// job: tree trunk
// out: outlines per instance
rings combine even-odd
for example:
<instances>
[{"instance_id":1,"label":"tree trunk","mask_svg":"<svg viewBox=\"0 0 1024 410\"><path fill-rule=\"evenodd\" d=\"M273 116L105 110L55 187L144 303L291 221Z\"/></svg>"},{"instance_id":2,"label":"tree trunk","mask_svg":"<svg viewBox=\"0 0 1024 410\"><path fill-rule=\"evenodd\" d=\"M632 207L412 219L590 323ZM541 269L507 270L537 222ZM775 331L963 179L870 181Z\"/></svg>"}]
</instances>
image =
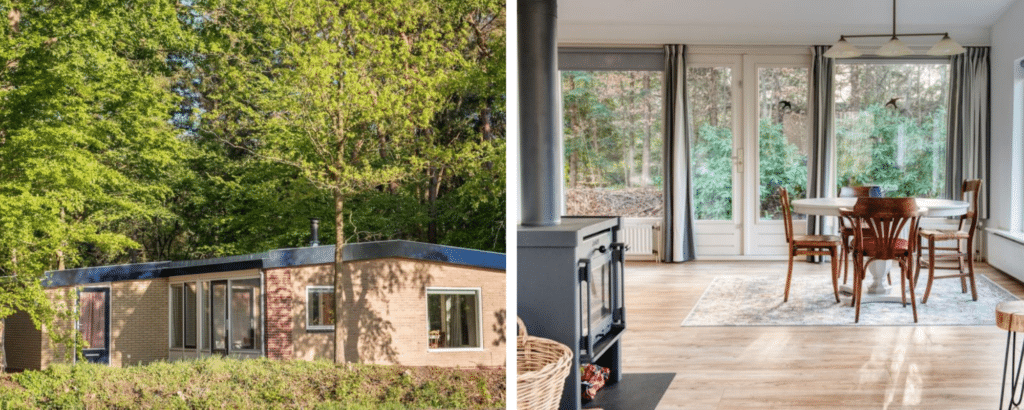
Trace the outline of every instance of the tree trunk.
<instances>
[{"instance_id":1,"label":"tree trunk","mask_svg":"<svg viewBox=\"0 0 1024 410\"><path fill-rule=\"evenodd\" d=\"M624 158L625 165L624 170L625 183L626 187L630 187L634 185L633 177L634 179L633 165L635 158L635 148L633 142L634 138L631 134L625 143L629 146L625 147Z\"/></svg>"},{"instance_id":2,"label":"tree trunk","mask_svg":"<svg viewBox=\"0 0 1024 410\"><path fill-rule=\"evenodd\" d=\"M430 180L428 190L429 218L427 238L429 243L438 243L437 220L437 207L436 205L444 169L444 167L436 168L431 167L429 171Z\"/></svg>"},{"instance_id":3,"label":"tree trunk","mask_svg":"<svg viewBox=\"0 0 1024 410\"><path fill-rule=\"evenodd\" d=\"M67 243L65 239L62 239L61 243L61 247L56 250L56 254L57 260L58 265L57 270L65 270L65 255L63 249L67 247ZM60 210L60 214L61 222L64 223L65 219L65 209L62 207Z\"/></svg>"},{"instance_id":4,"label":"tree trunk","mask_svg":"<svg viewBox=\"0 0 1024 410\"><path fill-rule=\"evenodd\" d=\"M713 127L718 127L719 123L719 101L720 97L719 86L719 70L716 68L710 68L710 81L707 82L710 86L709 90L710 96L708 100L710 104L708 119L709 124Z\"/></svg>"},{"instance_id":5,"label":"tree trunk","mask_svg":"<svg viewBox=\"0 0 1024 410\"><path fill-rule=\"evenodd\" d=\"M334 194L335 216L335 231L336 237L334 271L335 271L334 280L336 308L335 321L335 363L342 363L359 362L359 350L358 346L360 321L351 307L356 306L353 274L344 268L343 250L345 241L344 236L344 220L343 211L345 197L338 190Z\"/></svg>"},{"instance_id":6,"label":"tree trunk","mask_svg":"<svg viewBox=\"0 0 1024 410\"><path fill-rule=\"evenodd\" d=\"M577 154L574 152L570 154L569 163L569 186L572 188L578 188L578 175L577 158Z\"/></svg>"},{"instance_id":7,"label":"tree trunk","mask_svg":"<svg viewBox=\"0 0 1024 410\"><path fill-rule=\"evenodd\" d=\"M481 110L480 116L481 120L481 125L482 137L484 141L490 141L494 138L492 129L491 124L491 101L492 100L488 99L487 103Z\"/></svg>"}]
</instances>

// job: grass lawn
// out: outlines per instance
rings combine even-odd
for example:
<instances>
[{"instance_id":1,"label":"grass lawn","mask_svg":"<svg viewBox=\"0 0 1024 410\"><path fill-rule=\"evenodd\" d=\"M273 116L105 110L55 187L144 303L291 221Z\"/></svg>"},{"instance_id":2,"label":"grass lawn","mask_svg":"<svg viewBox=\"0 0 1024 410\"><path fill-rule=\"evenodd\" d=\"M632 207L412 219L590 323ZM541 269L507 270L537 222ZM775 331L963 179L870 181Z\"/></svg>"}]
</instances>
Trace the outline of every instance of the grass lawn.
<instances>
[{"instance_id":1,"label":"grass lawn","mask_svg":"<svg viewBox=\"0 0 1024 410\"><path fill-rule=\"evenodd\" d=\"M218 358L209 358L195 361L162 362L125 368L86 364L53 366L43 371L32 371L0 376L0 410L24 408L153 409L178 408L185 409L228 408L247 409L280 408L333 409L484 409L505 407L505 369L464 369L370 365L338 365L325 361L238 360Z\"/></svg>"}]
</instances>

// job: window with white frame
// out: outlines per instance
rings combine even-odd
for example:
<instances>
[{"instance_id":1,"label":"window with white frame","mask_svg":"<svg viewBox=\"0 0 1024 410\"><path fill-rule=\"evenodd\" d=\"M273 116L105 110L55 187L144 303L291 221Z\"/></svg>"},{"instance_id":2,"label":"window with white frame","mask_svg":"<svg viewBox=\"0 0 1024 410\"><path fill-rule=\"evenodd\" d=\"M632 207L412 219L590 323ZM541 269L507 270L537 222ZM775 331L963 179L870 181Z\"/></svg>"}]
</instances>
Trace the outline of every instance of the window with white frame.
<instances>
[{"instance_id":1,"label":"window with white frame","mask_svg":"<svg viewBox=\"0 0 1024 410\"><path fill-rule=\"evenodd\" d=\"M480 290L468 288L427 288L428 312L428 348L433 349L448 349L481 348L481 325Z\"/></svg>"},{"instance_id":2,"label":"window with white frame","mask_svg":"<svg viewBox=\"0 0 1024 410\"><path fill-rule=\"evenodd\" d=\"M1019 236L1024 236L1024 222L1021 217L1024 213L1024 57L1014 61L1013 71L1014 75L1011 154L1010 215L1010 230Z\"/></svg>"},{"instance_id":3,"label":"window with white frame","mask_svg":"<svg viewBox=\"0 0 1024 410\"><path fill-rule=\"evenodd\" d=\"M335 294L332 286L308 286L306 291L307 297L307 330L333 330L335 323Z\"/></svg>"}]
</instances>

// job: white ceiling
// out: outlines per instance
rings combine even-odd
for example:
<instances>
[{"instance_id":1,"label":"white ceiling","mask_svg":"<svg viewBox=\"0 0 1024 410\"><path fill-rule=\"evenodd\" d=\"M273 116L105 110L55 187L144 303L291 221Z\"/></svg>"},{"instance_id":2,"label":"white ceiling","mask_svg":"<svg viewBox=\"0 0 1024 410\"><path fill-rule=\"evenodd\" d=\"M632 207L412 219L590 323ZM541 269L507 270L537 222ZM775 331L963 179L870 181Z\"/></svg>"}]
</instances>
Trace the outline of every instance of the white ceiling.
<instances>
[{"instance_id":1,"label":"white ceiling","mask_svg":"<svg viewBox=\"0 0 1024 410\"><path fill-rule=\"evenodd\" d=\"M675 43L699 45L799 45L830 44L836 42L841 34L883 34L892 32L892 2L888 0L777 0L773 1L739 0L559 0L558 5L558 42L564 44L658 44ZM898 0L896 15L897 33L949 32L952 38L964 45L989 45L991 27L1015 0ZM900 38L908 44L933 44L939 38L923 37ZM885 39L856 39L855 43L879 43Z\"/></svg>"}]
</instances>

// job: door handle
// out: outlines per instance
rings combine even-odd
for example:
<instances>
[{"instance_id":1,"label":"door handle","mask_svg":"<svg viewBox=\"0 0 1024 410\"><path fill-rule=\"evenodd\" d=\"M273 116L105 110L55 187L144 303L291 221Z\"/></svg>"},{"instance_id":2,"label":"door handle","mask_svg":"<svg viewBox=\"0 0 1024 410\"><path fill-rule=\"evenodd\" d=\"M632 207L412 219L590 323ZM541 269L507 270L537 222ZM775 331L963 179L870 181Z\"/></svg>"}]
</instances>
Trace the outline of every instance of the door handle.
<instances>
[{"instance_id":1,"label":"door handle","mask_svg":"<svg viewBox=\"0 0 1024 410\"><path fill-rule=\"evenodd\" d=\"M736 173L743 173L743 148L739 148L734 150L734 154L731 158L736 168Z\"/></svg>"}]
</instances>

